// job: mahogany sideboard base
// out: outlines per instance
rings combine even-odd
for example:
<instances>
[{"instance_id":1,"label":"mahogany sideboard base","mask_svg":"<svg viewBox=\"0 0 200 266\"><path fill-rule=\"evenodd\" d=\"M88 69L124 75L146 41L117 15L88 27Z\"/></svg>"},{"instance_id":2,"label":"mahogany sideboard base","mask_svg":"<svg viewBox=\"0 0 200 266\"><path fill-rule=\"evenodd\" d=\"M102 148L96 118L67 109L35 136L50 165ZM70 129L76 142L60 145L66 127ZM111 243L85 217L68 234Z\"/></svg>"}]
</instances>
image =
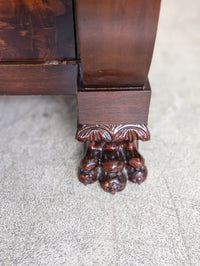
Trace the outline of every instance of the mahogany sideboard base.
<instances>
[{"instance_id":1,"label":"mahogany sideboard base","mask_svg":"<svg viewBox=\"0 0 200 266\"><path fill-rule=\"evenodd\" d=\"M147 178L147 171L143 157L138 153L138 140L148 141L150 136L147 126L151 92L148 76L155 42L161 0L128 0L124 1L114 0L59 0L55 1L33 0L9 0L0 2L0 95L64 95L69 94L77 96L78 123L77 140L84 142L86 147L86 154L81 163L79 170L79 180L86 185L98 180L104 190L113 194L124 189L128 180L140 184Z\"/></svg>"},{"instance_id":2,"label":"mahogany sideboard base","mask_svg":"<svg viewBox=\"0 0 200 266\"><path fill-rule=\"evenodd\" d=\"M140 184L145 181L147 174L147 169L145 165L145 161L138 151L138 139L145 141L150 139L150 133L145 125L132 125L129 124L125 125L79 125L76 137L78 141L83 141L85 144L85 149L86 153L81 162L78 173L79 179L85 186L99 180L101 186L105 191L113 194L124 189L128 179L132 182Z\"/></svg>"}]
</instances>

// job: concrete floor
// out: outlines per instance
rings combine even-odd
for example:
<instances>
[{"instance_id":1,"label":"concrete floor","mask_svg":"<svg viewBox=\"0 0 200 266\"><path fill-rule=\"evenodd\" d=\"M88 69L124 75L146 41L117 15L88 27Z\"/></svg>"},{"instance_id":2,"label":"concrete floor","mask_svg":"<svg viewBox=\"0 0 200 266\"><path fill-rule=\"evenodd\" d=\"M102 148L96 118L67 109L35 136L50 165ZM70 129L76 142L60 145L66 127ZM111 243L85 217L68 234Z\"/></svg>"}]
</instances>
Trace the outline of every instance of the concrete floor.
<instances>
[{"instance_id":1,"label":"concrete floor","mask_svg":"<svg viewBox=\"0 0 200 266\"><path fill-rule=\"evenodd\" d=\"M74 140L76 125L76 103L74 97L0 97L0 247L0 265L67 265L71 266L110 265L160 265L200 265L200 137L200 88L199 84L200 70L199 66L200 52L200 4L199 0L187 1L189 0L163 0L157 41L150 76L153 91L149 121L149 128L153 137L149 143L140 143L140 150L145 158L149 171L148 180L140 186L129 183L124 191L114 196L104 192L97 183L86 187L77 181L77 166L80 159L81 145Z\"/></svg>"}]
</instances>

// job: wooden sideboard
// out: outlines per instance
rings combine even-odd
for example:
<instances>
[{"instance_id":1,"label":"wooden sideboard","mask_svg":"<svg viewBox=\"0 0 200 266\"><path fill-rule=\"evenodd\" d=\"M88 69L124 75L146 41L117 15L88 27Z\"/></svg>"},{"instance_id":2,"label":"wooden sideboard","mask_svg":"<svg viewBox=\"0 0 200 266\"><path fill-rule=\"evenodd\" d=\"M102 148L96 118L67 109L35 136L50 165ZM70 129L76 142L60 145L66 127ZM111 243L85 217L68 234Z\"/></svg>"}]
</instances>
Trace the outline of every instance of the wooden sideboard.
<instances>
[{"instance_id":1,"label":"wooden sideboard","mask_svg":"<svg viewBox=\"0 0 200 266\"><path fill-rule=\"evenodd\" d=\"M0 95L22 95L73 94L77 96L78 116L78 127L76 136L77 140L85 142L86 153L79 168L79 180L85 184L90 184L97 180L105 191L113 193L124 189L128 180L140 184L147 178L147 170L144 159L138 152L138 139L145 141L151 138L147 127L151 90L148 78L148 74L152 58L157 28L160 5L160 0L54 0L8 0L0 2Z\"/></svg>"}]
</instances>

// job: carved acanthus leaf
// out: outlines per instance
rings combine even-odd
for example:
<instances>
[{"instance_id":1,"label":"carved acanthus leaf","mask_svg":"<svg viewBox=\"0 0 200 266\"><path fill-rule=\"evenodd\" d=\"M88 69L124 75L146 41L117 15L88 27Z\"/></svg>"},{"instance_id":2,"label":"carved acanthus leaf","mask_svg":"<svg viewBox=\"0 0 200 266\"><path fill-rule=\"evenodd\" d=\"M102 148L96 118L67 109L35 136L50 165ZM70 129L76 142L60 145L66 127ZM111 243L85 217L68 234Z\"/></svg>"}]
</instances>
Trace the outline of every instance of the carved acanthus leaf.
<instances>
[{"instance_id":1,"label":"carved acanthus leaf","mask_svg":"<svg viewBox=\"0 0 200 266\"><path fill-rule=\"evenodd\" d=\"M107 142L111 142L112 140L112 138L109 132L110 131L107 131L106 127L103 126L105 125L83 125L78 128L76 138L79 141L101 141L103 140Z\"/></svg>"},{"instance_id":2,"label":"carved acanthus leaf","mask_svg":"<svg viewBox=\"0 0 200 266\"><path fill-rule=\"evenodd\" d=\"M78 141L101 141L110 142L114 141L119 142L126 140L130 142L132 142L136 139L140 139L141 140L146 141L150 139L150 134L146 125L143 124L139 125L135 125L127 124L125 125L80 125L77 131L77 133L76 137Z\"/></svg>"},{"instance_id":3,"label":"carved acanthus leaf","mask_svg":"<svg viewBox=\"0 0 200 266\"><path fill-rule=\"evenodd\" d=\"M115 134L114 139L116 141L120 141L127 140L130 142L134 141L137 138L141 140L146 141L150 139L150 133L148 129L144 124L140 125L132 125L126 124L128 125L119 125L118 130L117 128L117 133Z\"/></svg>"}]
</instances>

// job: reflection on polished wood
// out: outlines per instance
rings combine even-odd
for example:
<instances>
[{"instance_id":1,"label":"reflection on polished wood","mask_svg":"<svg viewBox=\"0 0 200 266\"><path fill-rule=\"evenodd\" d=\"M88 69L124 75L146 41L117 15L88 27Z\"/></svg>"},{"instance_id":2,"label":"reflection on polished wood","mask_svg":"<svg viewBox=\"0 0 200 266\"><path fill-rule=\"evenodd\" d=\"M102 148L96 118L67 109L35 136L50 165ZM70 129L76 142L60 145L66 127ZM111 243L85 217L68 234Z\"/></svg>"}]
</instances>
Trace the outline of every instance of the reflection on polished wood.
<instances>
[{"instance_id":1,"label":"reflection on polished wood","mask_svg":"<svg viewBox=\"0 0 200 266\"><path fill-rule=\"evenodd\" d=\"M138 139L145 141L150 140L150 133L145 125L83 125L78 127L76 138L77 140L85 142L86 148L86 152L85 156L82 160L79 169L79 179L83 184L87 185L99 180L101 187L107 192L114 194L124 189L127 183L127 179L134 183L142 184L147 177L147 170L144 158L138 153Z\"/></svg>"},{"instance_id":2,"label":"reflection on polished wood","mask_svg":"<svg viewBox=\"0 0 200 266\"><path fill-rule=\"evenodd\" d=\"M114 0L77 0L77 10L81 60L82 64L83 87L96 87L143 86L147 78L152 56L156 34L160 5L160 0L122 0L118 1Z\"/></svg>"}]
</instances>

